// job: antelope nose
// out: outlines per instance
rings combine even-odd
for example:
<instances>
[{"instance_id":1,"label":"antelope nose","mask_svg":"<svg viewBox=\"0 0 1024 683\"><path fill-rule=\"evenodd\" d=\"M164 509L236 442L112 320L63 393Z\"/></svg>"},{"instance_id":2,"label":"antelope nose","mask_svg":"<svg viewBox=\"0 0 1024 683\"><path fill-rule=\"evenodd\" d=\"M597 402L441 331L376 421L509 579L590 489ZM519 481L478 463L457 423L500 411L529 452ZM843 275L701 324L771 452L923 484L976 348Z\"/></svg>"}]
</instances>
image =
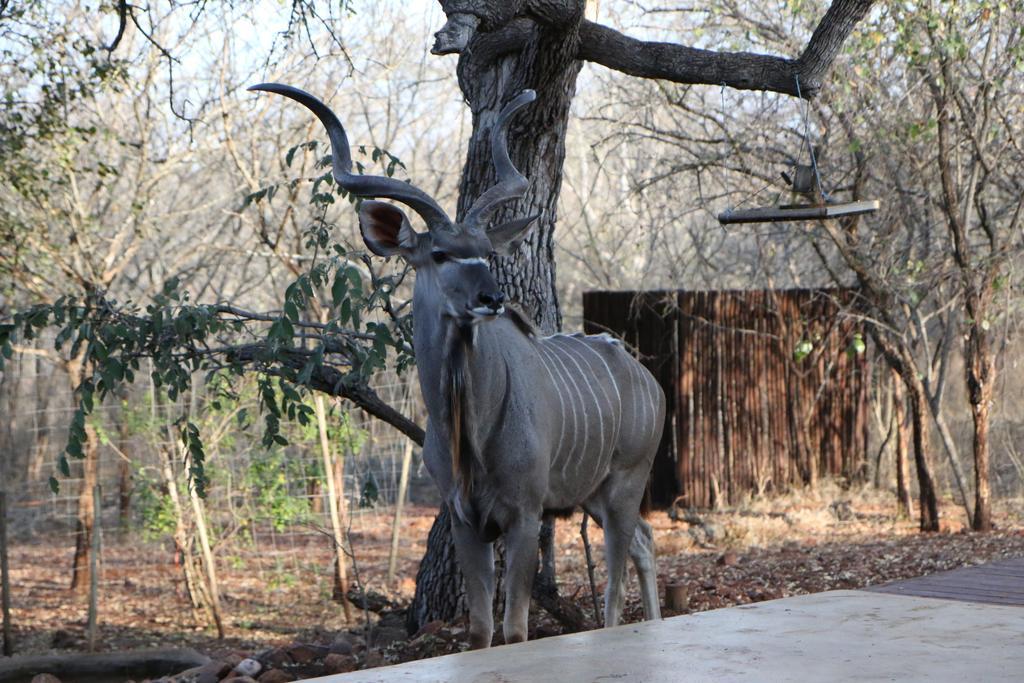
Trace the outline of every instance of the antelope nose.
<instances>
[{"instance_id":1,"label":"antelope nose","mask_svg":"<svg viewBox=\"0 0 1024 683\"><path fill-rule=\"evenodd\" d=\"M505 297L503 293L499 291L490 293L486 292L479 292L478 299L479 303L496 311L503 304Z\"/></svg>"}]
</instances>

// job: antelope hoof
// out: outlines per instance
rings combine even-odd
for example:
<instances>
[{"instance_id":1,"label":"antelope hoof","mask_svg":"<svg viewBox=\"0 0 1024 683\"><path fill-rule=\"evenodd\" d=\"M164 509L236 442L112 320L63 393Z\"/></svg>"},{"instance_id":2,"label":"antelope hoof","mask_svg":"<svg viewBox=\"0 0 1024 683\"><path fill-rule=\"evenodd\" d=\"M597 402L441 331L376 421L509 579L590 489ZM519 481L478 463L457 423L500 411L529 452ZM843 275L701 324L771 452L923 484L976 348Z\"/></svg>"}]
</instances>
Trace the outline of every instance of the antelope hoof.
<instances>
[{"instance_id":1,"label":"antelope hoof","mask_svg":"<svg viewBox=\"0 0 1024 683\"><path fill-rule=\"evenodd\" d=\"M506 644L510 644L514 643L525 642L527 638L525 633L520 633L516 632L518 633L510 634L505 640Z\"/></svg>"},{"instance_id":2,"label":"antelope hoof","mask_svg":"<svg viewBox=\"0 0 1024 683\"><path fill-rule=\"evenodd\" d=\"M471 650L490 648L492 639L491 634L471 631L469 637L469 646Z\"/></svg>"}]
</instances>

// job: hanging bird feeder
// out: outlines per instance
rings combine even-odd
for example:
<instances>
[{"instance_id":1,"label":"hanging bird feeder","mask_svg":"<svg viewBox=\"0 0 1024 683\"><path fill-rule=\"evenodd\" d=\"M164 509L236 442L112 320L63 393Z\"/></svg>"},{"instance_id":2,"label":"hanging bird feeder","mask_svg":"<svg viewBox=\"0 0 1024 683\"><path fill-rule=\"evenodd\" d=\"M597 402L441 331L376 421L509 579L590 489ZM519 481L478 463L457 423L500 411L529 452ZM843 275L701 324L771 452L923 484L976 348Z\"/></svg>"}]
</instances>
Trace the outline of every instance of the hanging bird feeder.
<instances>
[{"instance_id":1,"label":"hanging bird feeder","mask_svg":"<svg viewBox=\"0 0 1024 683\"><path fill-rule=\"evenodd\" d=\"M719 213L718 218L720 225L752 223L823 220L873 213L880 208L880 200L863 200L847 202L832 202L823 188L817 162L818 150L810 144L806 101L803 114L804 130L804 139L810 158L810 164L795 164L792 169L792 176L784 171L780 174L790 188L794 203L763 207L741 209L733 208ZM799 79L796 83L798 98L800 94Z\"/></svg>"}]
</instances>

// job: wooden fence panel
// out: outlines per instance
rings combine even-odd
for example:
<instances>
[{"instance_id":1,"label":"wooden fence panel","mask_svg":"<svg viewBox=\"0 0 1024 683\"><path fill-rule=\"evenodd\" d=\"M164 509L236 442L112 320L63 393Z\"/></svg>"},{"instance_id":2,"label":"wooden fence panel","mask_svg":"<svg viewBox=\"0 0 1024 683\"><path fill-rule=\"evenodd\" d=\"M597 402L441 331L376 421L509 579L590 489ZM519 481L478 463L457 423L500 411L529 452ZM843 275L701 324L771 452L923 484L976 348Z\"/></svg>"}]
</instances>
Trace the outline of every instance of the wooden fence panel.
<instances>
[{"instance_id":1,"label":"wooden fence panel","mask_svg":"<svg viewBox=\"0 0 1024 683\"><path fill-rule=\"evenodd\" d=\"M856 479L865 475L867 437L867 355L852 346L860 325L841 309L854 298L848 290L799 290L750 291L588 292L583 296L585 329L589 333L607 332L620 336L663 386L668 405L664 435L653 469L647 501L656 508L677 503L688 507L703 508L735 504L753 493L783 491L797 485L813 484L822 476Z\"/></svg>"}]
</instances>

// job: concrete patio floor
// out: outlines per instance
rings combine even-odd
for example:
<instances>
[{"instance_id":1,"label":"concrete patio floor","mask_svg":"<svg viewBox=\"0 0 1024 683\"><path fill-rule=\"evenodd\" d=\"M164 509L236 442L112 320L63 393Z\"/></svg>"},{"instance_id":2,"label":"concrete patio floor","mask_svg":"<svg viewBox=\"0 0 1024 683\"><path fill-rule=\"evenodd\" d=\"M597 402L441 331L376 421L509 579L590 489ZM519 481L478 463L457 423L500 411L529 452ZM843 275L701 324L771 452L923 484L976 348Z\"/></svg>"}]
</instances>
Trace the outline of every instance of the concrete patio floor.
<instances>
[{"instance_id":1,"label":"concrete patio floor","mask_svg":"<svg viewBox=\"0 0 1024 683\"><path fill-rule=\"evenodd\" d=\"M1024 681L1024 608L857 591L834 591L729 608L536 641L316 679L319 683L461 681L488 683L683 681Z\"/></svg>"}]
</instances>

